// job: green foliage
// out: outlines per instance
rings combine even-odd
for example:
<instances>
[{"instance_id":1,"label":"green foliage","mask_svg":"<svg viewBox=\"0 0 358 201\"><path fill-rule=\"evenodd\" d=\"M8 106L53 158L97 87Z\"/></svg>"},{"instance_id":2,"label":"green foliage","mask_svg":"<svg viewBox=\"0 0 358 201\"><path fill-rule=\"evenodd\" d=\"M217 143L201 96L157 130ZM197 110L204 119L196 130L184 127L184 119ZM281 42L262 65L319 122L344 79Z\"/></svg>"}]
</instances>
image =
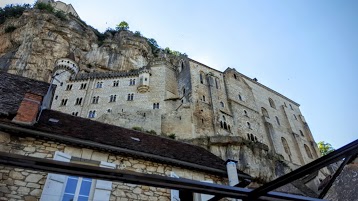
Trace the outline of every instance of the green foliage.
<instances>
[{"instance_id":1,"label":"green foliage","mask_svg":"<svg viewBox=\"0 0 358 201\"><path fill-rule=\"evenodd\" d=\"M31 8L30 4L17 5L9 4L11 5L7 5L3 8L0 8L0 24L4 23L8 17L9 18L13 17L17 18L21 16L25 10Z\"/></svg>"},{"instance_id":2,"label":"green foliage","mask_svg":"<svg viewBox=\"0 0 358 201\"><path fill-rule=\"evenodd\" d=\"M114 36L117 32L117 31L113 29L108 27L105 32L105 33L108 32L112 34Z\"/></svg>"},{"instance_id":3,"label":"green foliage","mask_svg":"<svg viewBox=\"0 0 358 201\"><path fill-rule=\"evenodd\" d=\"M54 13L54 6L53 8L50 4L41 2L40 3L36 3L35 5L35 9L36 8L40 10L43 10L47 11L51 13Z\"/></svg>"},{"instance_id":4,"label":"green foliage","mask_svg":"<svg viewBox=\"0 0 358 201\"><path fill-rule=\"evenodd\" d=\"M136 127L132 127L133 130L141 131L145 130L141 127L134 126Z\"/></svg>"},{"instance_id":5,"label":"green foliage","mask_svg":"<svg viewBox=\"0 0 358 201\"><path fill-rule=\"evenodd\" d=\"M145 131L148 133L154 135L156 135L156 131L152 130L148 131Z\"/></svg>"},{"instance_id":6,"label":"green foliage","mask_svg":"<svg viewBox=\"0 0 358 201\"><path fill-rule=\"evenodd\" d=\"M139 31L135 31L134 36L138 37L142 37L141 33Z\"/></svg>"},{"instance_id":7,"label":"green foliage","mask_svg":"<svg viewBox=\"0 0 358 201\"><path fill-rule=\"evenodd\" d=\"M183 55L181 52L172 50L168 47L167 46L164 50L166 53L171 54L176 56L180 56Z\"/></svg>"},{"instance_id":8,"label":"green foliage","mask_svg":"<svg viewBox=\"0 0 358 201\"><path fill-rule=\"evenodd\" d=\"M159 51L160 48L155 39L152 38L148 39L147 37L147 41L152 50L152 53L155 54Z\"/></svg>"},{"instance_id":9,"label":"green foliage","mask_svg":"<svg viewBox=\"0 0 358 201\"><path fill-rule=\"evenodd\" d=\"M168 137L172 139L176 139L176 135L173 133L169 134Z\"/></svg>"},{"instance_id":10,"label":"green foliage","mask_svg":"<svg viewBox=\"0 0 358 201\"><path fill-rule=\"evenodd\" d=\"M56 11L55 14L55 16L59 18L61 21L66 21L67 20L66 15L63 11Z\"/></svg>"},{"instance_id":11,"label":"green foliage","mask_svg":"<svg viewBox=\"0 0 358 201\"><path fill-rule=\"evenodd\" d=\"M330 143L326 143L323 141L321 141L317 143L318 148L322 156L326 155L334 151L335 150Z\"/></svg>"},{"instance_id":12,"label":"green foliage","mask_svg":"<svg viewBox=\"0 0 358 201\"><path fill-rule=\"evenodd\" d=\"M123 21L121 22L116 26L116 30L118 31L123 30L128 30L129 28L129 26L127 22Z\"/></svg>"},{"instance_id":13,"label":"green foliage","mask_svg":"<svg viewBox=\"0 0 358 201\"><path fill-rule=\"evenodd\" d=\"M10 33L14 31L15 29L16 31L16 27L12 26L9 26L5 28L5 33Z\"/></svg>"}]
</instances>

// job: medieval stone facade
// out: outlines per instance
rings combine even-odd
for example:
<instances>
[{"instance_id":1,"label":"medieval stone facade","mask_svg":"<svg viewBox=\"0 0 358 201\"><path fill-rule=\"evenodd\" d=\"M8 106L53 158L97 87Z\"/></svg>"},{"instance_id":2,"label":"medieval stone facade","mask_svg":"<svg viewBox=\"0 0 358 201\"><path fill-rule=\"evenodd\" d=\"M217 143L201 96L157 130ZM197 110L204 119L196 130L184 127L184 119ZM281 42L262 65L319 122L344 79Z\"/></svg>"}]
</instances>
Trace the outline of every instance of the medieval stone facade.
<instances>
[{"instance_id":1,"label":"medieval stone facade","mask_svg":"<svg viewBox=\"0 0 358 201\"><path fill-rule=\"evenodd\" d=\"M271 89L259 83L256 79L252 79L228 67L224 73L193 60L184 57L174 65L166 60L166 56L161 57L140 68L119 72L102 72L72 74L57 66L57 75L54 81L57 87L51 109L124 127L140 129L159 134L174 135L178 139L192 141L196 139L224 137L238 137L266 147L269 152L282 155L286 161L295 166L300 166L318 158L318 151L309 128L299 108L299 104ZM228 158L227 151L221 147L209 146L208 149L222 158ZM58 63L64 59L58 59Z\"/></svg>"}]
</instances>

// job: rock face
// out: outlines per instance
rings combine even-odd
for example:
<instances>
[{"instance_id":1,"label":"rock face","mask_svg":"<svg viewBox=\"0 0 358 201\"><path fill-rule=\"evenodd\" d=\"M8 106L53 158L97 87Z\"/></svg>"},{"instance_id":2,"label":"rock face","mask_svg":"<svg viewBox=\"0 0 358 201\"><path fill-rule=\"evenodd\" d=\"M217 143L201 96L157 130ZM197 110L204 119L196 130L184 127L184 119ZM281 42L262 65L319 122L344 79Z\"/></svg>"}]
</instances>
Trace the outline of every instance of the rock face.
<instances>
[{"instance_id":1,"label":"rock face","mask_svg":"<svg viewBox=\"0 0 358 201\"><path fill-rule=\"evenodd\" d=\"M78 63L81 71L89 72L94 71L122 71L140 68L148 64L153 56L152 51L145 38L134 36L130 31L122 31L118 32L113 35L108 32L100 39L97 31L76 18L71 16L67 16L67 20L62 21L51 13L47 13L36 9L32 9L24 12L21 17L9 19L0 26L0 70L43 81L48 81L53 69L56 59L65 57L73 52ZM13 32L6 33L5 29L10 26L17 27Z\"/></svg>"}]
</instances>

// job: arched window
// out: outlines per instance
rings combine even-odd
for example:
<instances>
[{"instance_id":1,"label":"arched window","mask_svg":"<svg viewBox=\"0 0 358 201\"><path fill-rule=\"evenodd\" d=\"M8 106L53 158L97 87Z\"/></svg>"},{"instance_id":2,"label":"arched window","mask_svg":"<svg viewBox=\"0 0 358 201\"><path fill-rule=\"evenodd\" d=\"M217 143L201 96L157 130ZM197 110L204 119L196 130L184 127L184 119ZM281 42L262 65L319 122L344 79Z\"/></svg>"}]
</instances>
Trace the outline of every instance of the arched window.
<instances>
[{"instance_id":1,"label":"arched window","mask_svg":"<svg viewBox=\"0 0 358 201\"><path fill-rule=\"evenodd\" d=\"M304 147L306 151L308 157L311 159L313 158L312 155L312 154L309 148L305 143L304 146Z\"/></svg>"},{"instance_id":2,"label":"arched window","mask_svg":"<svg viewBox=\"0 0 358 201\"><path fill-rule=\"evenodd\" d=\"M224 115L222 117L225 122L226 120L226 119Z\"/></svg>"},{"instance_id":3,"label":"arched window","mask_svg":"<svg viewBox=\"0 0 358 201\"><path fill-rule=\"evenodd\" d=\"M269 99L269 103L272 108L276 109L274 101L270 98Z\"/></svg>"},{"instance_id":4,"label":"arched window","mask_svg":"<svg viewBox=\"0 0 358 201\"><path fill-rule=\"evenodd\" d=\"M250 140L250 135L251 134L247 133L248 140Z\"/></svg>"},{"instance_id":5,"label":"arched window","mask_svg":"<svg viewBox=\"0 0 358 201\"><path fill-rule=\"evenodd\" d=\"M224 107L225 106L223 102L220 102L221 107Z\"/></svg>"},{"instance_id":6,"label":"arched window","mask_svg":"<svg viewBox=\"0 0 358 201\"><path fill-rule=\"evenodd\" d=\"M130 96L130 100L133 101L133 96L134 96L133 92Z\"/></svg>"},{"instance_id":7,"label":"arched window","mask_svg":"<svg viewBox=\"0 0 358 201\"><path fill-rule=\"evenodd\" d=\"M127 99L127 101L130 101L131 99L131 94L128 94Z\"/></svg>"},{"instance_id":8,"label":"arched window","mask_svg":"<svg viewBox=\"0 0 358 201\"><path fill-rule=\"evenodd\" d=\"M220 127L223 128L223 123L224 122L220 121Z\"/></svg>"},{"instance_id":9,"label":"arched window","mask_svg":"<svg viewBox=\"0 0 358 201\"><path fill-rule=\"evenodd\" d=\"M269 115L267 111L263 106L261 109L263 116L269 118Z\"/></svg>"},{"instance_id":10,"label":"arched window","mask_svg":"<svg viewBox=\"0 0 358 201\"><path fill-rule=\"evenodd\" d=\"M244 115L247 116L248 116L248 114L246 110L244 110Z\"/></svg>"},{"instance_id":11,"label":"arched window","mask_svg":"<svg viewBox=\"0 0 358 201\"><path fill-rule=\"evenodd\" d=\"M284 137L281 137L282 144L286 153L289 155L291 155L290 149L286 140Z\"/></svg>"},{"instance_id":12,"label":"arched window","mask_svg":"<svg viewBox=\"0 0 358 201\"><path fill-rule=\"evenodd\" d=\"M131 78L130 81L129 85L134 85L131 83L133 83Z\"/></svg>"},{"instance_id":13,"label":"arched window","mask_svg":"<svg viewBox=\"0 0 358 201\"><path fill-rule=\"evenodd\" d=\"M275 116L276 120L278 125L280 125L280 122L277 116Z\"/></svg>"},{"instance_id":14,"label":"arched window","mask_svg":"<svg viewBox=\"0 0 358 201\"><path fill-rule=\"evenodd\" d=\"M252 134L250 134L250 140L253 141L254 141L254 135Z\"/></svg>"},{"instance_id":15,"label":"arched window","mask_svg":"<svg viewBox=\"0 0 358 201\"><path fill-rule=\"evenodd\" d=\"M255 142L258 142L258 140L256 136L253 138L255 138Z\"/></svg>"},{"instance_id":16,"label":"arched window","mask_svg":"<svg viewBox=\"0 0 358 201\"><path fill-rule=\"evenodd\" d=\"M248 121L247 124L247 125L249 129L251 129L251 125Z\"/></svg>"},{"instance_id":17,"label":"arched window","mask_svg":"<svg viewBox=\"0 0 358 201\"><path fill-rule=\"evenodd\" d=\"M302 130L299 130L299 131L302 137L303 136L305 135L303 133Z\"/></svg>"},{"instance_id":18,"label":"arched window","mask_svg":"<svg viewBox=\"0 0 358 201\"><path fill-rule=\"evenodd\" d=\"M225 121L224 124L224 129L227 129L227 125Z\"/></svg>"}]
</instances>

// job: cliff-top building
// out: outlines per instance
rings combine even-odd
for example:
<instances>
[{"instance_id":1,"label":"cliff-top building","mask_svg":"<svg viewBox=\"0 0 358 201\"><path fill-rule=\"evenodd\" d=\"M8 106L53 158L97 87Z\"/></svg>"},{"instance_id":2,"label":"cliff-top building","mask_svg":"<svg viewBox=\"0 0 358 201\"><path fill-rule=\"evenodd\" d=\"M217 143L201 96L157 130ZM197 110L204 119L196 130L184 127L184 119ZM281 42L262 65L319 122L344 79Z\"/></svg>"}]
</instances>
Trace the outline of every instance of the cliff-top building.
<instances>
[{"instance_id":1,"label":"cliff-top building","mask_svg":"<svg viewBox=\"0 0 358 201\"><path fill-rule=\"evenodd\" d=\"M260 145L264 150L281 155L289 162L295 166L300 166L318 158L318 151L309 128L299 109L299 104L275 91L244 75L231 68L221 72L198 62L184 57L174 65L168 62L165 55L140 68L119 72L74 73L80 70L72 54L71 58L59 58L56 63L54 83L58 85L52 105L52 109L66 113L128 128L140 129L159 134L174 135L178 139L195 142L199 139L222 141L229 139L230 148L224 144L200 144L222 158L233 158L240 159L239 151L235 152L241 140L247 140Z\"/></svg>"}]
</instances>

